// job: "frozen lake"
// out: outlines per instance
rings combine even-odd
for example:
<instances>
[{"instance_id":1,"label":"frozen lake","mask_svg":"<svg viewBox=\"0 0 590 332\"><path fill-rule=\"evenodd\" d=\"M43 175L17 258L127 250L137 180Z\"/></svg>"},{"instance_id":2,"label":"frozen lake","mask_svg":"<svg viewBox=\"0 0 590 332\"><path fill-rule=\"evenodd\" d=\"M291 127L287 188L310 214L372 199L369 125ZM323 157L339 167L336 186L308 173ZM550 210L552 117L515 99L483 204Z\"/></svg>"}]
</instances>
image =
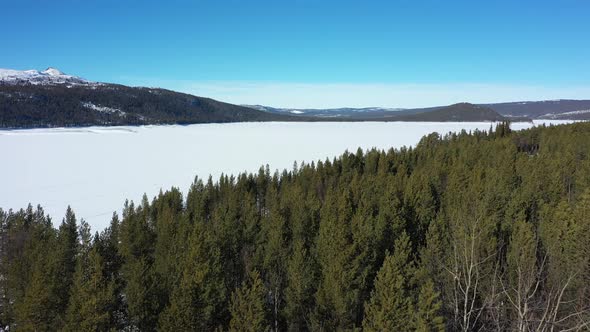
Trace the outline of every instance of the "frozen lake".
<instances>
[{"instance_id":1,"label":"frozen lake","mask_svg":"<svg viewBox=\"0 0 590 332\"><path fill-rule=\"evenodd\" d=\"M95 231L107 226L113 211L120 211L126 198L138 202L145 192L150 199L162 188L179 187L185 194L196 175L206 180L210 174L216 179L221 173L234 174L244 171L254 172L267 163L272 170L291 169L295 160L309 162L337 156L346 150L355 151L359 147L366 149L374 147L381 149L415 145L423 135L433 132L445 133L459 130L489 129L490 123L361 122L353 123L275 123L204 124L184 126L97 127L73 129L67 128L0 131L0 149L3 158L0 164L0 207L6 210L24 208L30 203L41 204L52 217L55 225L60 222L68 205L72 206L78 217L87 220ZM512 129L528 128L533 125L529 123L513 123ZM563 123L568 121L548 121L534 123Z\"/></svg>"}]
</instances>

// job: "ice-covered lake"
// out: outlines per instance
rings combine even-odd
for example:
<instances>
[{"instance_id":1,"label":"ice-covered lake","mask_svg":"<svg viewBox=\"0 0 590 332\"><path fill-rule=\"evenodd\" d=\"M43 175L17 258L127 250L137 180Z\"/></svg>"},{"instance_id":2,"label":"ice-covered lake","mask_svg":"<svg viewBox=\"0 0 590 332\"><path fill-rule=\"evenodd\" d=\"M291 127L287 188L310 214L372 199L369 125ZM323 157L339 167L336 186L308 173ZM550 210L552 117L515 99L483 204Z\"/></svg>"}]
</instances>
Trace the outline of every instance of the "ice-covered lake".
<instances>
[{"instance_id":1,"label":"ice-covered lake","mask_svg":"<svg viewBox=\"0 0 590 332\"><path fill-rule=\"evenodd\" d=\"M56 224L62 219L69 204L79 217L85 218L96 231L102 229L109 223L112 212L122 208L125 199L139 201L145 192L151 199L162 188L179 187L185 194L196 175L205 179L211 174L216 179L221 173L234 174L244 171L254 172L267 163L272 170L291 169L295 160L309 162L337 156L346 150L355 151L359 147L366 149L374 147L381 149L415 145L423 135L433 132L445 133L459 130L489 129L490 123L359 122L355 123L277 123L204 124L184 126L105 127L96 127L73 129L67 128L0 131L0 149L2 157L0 164L0 207L6 210L26 207L30 203L41 204ZM528 128L533 125L529 123L514 123L512 129ZM565 121L542 121L534 123L561 123Z\"/></svg>"}]
</instances>

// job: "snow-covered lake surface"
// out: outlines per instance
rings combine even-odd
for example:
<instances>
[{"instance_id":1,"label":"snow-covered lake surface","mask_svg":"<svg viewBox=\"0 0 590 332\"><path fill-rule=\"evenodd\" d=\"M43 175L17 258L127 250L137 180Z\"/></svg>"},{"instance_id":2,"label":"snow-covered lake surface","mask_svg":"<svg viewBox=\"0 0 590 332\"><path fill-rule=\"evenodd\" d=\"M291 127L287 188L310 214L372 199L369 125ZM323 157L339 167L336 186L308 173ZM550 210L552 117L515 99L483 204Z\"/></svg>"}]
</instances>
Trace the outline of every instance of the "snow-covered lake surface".
<instances>
[{"instance_id":1,"label":"snow-covered lake surface","mask_svg":"<svg viewBox=\"0 0 590 332\"><path fill-rule=\"evenodd\" d=\"M185 193L196 176L205 179L211 174L216 179L221 173L234 174L244 171L254 172L267 163L272 170L291 169L295 160L309 162L338 156L346 150L355 151L359 147L385 149L392 147L414 146L422 136L432 132L444 133L478 129L489 129L490 123L361 122L353 123L276 123L205 124L184 126L105 127L16 130L0 130L0 150L2 154L0 165L0 207L6 210L23 208L30 204L41 204L52 217L55 225L61 221L69 204L79 217L86 219L94 230L101 230L108 225L113 211L120 211L126 198L138 202L145 192L150 199L162 189L166 190L172 186L178 187ZM512 129L530 128L531 123L513 123ZM569 121L543 120L534 123L559 124Z\"/></svg>"}]
</instances>

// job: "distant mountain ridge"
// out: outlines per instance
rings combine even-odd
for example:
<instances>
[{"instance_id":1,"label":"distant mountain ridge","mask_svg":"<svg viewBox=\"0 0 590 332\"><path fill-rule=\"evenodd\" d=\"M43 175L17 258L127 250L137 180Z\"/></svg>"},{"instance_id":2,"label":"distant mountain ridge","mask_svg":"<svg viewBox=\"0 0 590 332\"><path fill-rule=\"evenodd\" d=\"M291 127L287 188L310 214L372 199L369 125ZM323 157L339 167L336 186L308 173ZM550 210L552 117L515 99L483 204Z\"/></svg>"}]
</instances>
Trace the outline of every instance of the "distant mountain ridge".
<instances>
[{"instance_id":1,"label":"distant mountain ridge","mask_svg":"<svg viewBox=\"0 0 590 332\"><path fill-rule=\"evenodd\" d=\"M260 105L241 105L259 110L273 113L284 114L290 114L304 116L312 116L330 118L377 118L389 115L393 112L403 111L402 108L367 107L361 108L342 108L320 109L301 109L277 108Z\"/></svg>"},{"instance_id":2,"label":"distant mountain ridge","mask_svg":"<svg viewBox=\"0 0 590 332\"><path fill-rule=\"evenodd\" d=\"M487 106L495 110L501 114L508 117L521 117L523 116L535 119L559 119L582 120L590 120L590 100L574 100L560 99L558 100L534 101L513 102L505 103L487 104Z\"/></svg>"},{"instance_id":3,"label":"distant mountain ridge","mask_svg":"<svg viewBox=\"0 0 590 332\"><path fill-rule=\"evenodd\" d=\"M451 105L429 109L404 109L382 108L375 107L367 108L312 109L280 109L258 105L254 106L248 106L271 113L283 114L287 113L297 116L303 116L342 121L391 121L454 122L504 121L510 119L501 115L492 109L486 106L467 103L460 103ZM519 117L518 121L530 121L525 117Z\"/></svg>"},{"instance_id":4,"label":"distant mountain ridge","mask_svg":"<svg viewBox=\"0 0 590 332\"><path fill-rule=\"evenodd\" d=\"M65 74L53 67L43 71L30 70L21 71L2 69L0 73L0 128L31 128L40 127L133 125L211 123L262 121L302 121L289 115L273 114L241 106L220 102L212 99L156 88L132 87L115 84L94 82L75 76Z\"/></svg>"},{"instance_id":5,"label":"distant mountain ridge","mask_svg":"<svg viewBox=\"0 0 590 332\"><path fill-rule=\"evenodd\" d=\"M418 121L441 122L468 122L491 121L504 121L508 119L490 108L485 106L468 103L460 103L447 106L441 107L431 111L409 114L401 114L395 117L401 121ZM521 120L527 120L529 119L522 118Z\"/></svg>"},{"instance_id":6,"label":"distant mountain ridge","mask_svg":"<svg viewBox=\"0 0 590 332\"><path fill-rule=\"evenodd\" d=\"M26 128L67 126L173 124L212 123L263 121L455 121L527 121L531 119L565 119L590 120L590 100L567 100L505 103L476 105L468 103L417 109L386 108L382 107L319 109L303 109L277 108L259 105L235 105L205 98L158 88L132 87L116 84L96 82L76 76L66 74L55 68L49 67L45 71L0 69L0 128Z\"/></svg>"},{"instance_id":7,"label":"distant mountain ridge","mask_svg":"<svg viewBox=\"0 0 590 332\"><path fill-rule=\"evenodd\" d=\"M585 120L590 120L590 100L549 100L545 101L531 101L502 103L480 104L473 104L491 109L509 120L546 119ZM301 116L327 117L340 119L359 120L367 120L388 121L391 117L395 117L399 120L412 118L411 115L436 111L453 105L443 106L438 106L423 108L383 108L379 107L361 108L306 109L277 108L258 105L244 105L249 107L273 113L283 114L287 113L292 115Z\"/></svg>"}]
</instances>

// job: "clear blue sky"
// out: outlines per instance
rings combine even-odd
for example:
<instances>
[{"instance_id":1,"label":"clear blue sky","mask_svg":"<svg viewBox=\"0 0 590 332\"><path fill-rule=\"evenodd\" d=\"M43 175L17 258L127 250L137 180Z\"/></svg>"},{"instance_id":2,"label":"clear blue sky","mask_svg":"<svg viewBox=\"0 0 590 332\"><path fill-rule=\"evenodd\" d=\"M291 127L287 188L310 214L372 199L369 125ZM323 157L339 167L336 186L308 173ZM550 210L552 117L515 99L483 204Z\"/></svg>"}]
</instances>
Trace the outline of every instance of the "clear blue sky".
<instances>
[{"instance_id":1,"label":"clear blue sky","mask_svg":"<svg viewBox=\"0 0 590 332\"><path fill-rule=\"evenodd\" d=\"M0 34L0 68L37 69L53 66L65 72L93 80L136 85L160 86L209 96L233 102L271 104L278 106L413 106L446 102L450 91L464 90L453 97L470 101L489 101L513 99L590 97L590 57L590 0L536 1L254 1L165 1L97 0L55 1L2 0L0 7L2 27Z\"/></svg>"}]
</instances>

